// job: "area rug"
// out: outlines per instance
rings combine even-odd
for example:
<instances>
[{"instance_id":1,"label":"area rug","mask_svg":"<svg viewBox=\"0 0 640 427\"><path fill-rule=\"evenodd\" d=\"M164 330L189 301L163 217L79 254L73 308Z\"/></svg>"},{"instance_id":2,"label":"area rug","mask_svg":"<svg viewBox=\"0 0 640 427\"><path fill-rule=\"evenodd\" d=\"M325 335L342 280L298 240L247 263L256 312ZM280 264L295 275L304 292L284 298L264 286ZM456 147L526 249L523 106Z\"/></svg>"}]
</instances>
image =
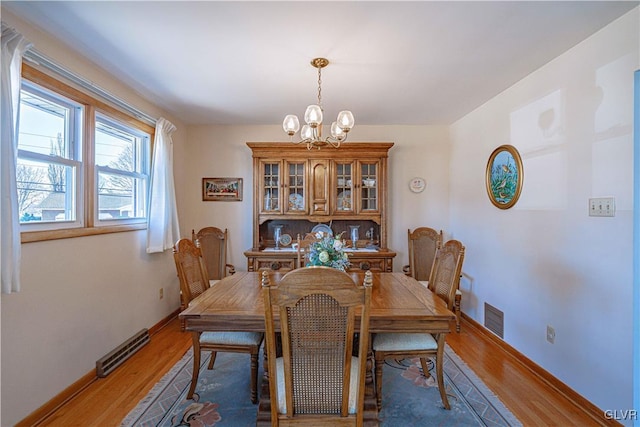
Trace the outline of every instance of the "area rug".
<instances>
[{"instance_id":1,"label":"area rug","mask_svg":"<svg viewBox=\"0 0 640 427\"><path fill-rule=\"evenodd\" d=\"M444 360L445 384L451 409L446 411L442 404L435 380L435 371L432 361L428 366L433 375L428 379L424 377L418 359L389 360L383 368L383 392L382 409L379 414L380 427L409 426L521 426L520 422L493 394L454 352L447 345ZM190 349L185 355L129 414L122 422L123 427L154 426L171 427L184 426L197 427L220 426L255 426L258 405L251 404L249 393L249 356L244 354L218 353L213 371L207 369L209 356L204 357L193 401L185 399L190 383L193 356ZM262 364L258 376L262 379ZM261 379L257 387L260 391Z\"/></svg>"}]
</instances>

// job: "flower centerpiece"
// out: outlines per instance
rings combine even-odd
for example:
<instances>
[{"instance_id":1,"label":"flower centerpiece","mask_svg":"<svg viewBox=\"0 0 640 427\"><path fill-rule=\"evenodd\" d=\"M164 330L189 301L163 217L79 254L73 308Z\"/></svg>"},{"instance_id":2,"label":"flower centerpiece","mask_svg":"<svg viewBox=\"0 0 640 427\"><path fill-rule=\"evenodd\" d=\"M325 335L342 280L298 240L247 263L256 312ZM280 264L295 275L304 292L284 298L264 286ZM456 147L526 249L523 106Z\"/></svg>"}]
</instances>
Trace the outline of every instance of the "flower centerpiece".
<instances>
[{"instance_id":1,"label":"flower centerpiece","mask_svg":"<svg viewBox=\"0 0 640 427\"><path fill-rule=\"evenodd\" d=\"M310 245L309 249L310 251L307 266L326 266L338 269L344 271L349 267L350 263L348 259L348 255L344 250L344 246L341 239L342 233L334 237L324 233L320 232L315 235L319 239Z\"/></svg>"}]
</instances>

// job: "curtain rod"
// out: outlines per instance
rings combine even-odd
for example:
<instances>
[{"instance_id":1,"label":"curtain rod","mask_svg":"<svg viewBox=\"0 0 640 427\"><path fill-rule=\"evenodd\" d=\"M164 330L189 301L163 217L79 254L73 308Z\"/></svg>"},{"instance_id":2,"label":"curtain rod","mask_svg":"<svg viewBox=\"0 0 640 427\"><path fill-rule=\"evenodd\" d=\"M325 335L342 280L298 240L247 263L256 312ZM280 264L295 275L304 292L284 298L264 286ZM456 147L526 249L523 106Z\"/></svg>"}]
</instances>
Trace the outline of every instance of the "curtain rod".
<instances>
[{"instance_id":1,"label":"curtain rod","mask_svg":"<svg viewBox=\"0 0 640 427\"><path fill-rule=\"evenodd\" d=\"M23 58L30 62L41 66L48 70L53 72L78 85L82 88L87 90L107 101L116 107L134 116L150 125L155 126L157 119L141 111L135 107L129 104L125 101L115 96L86 79L58 64L54 61L43 54L32 48L26 51Z\"/></svg>"}]
</instances>

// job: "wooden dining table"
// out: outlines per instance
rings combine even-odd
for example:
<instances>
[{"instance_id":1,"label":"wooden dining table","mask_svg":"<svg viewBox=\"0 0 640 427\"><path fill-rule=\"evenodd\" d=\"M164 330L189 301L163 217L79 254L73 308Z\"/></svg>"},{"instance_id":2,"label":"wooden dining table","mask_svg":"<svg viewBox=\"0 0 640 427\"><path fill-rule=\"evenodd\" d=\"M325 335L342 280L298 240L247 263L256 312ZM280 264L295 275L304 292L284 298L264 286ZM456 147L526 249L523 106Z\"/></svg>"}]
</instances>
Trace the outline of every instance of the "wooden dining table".
<instances>
[{"instance_id":1,"label":"wooden dining table","mask_svg":"<svg viewBox=\"0 0 640 427\"><path fill-rule=\"evenodd\" d=\"M427 332L435 334L440 349L444 348L446 334L453 330L455 323L455 314L447 308L446 303L413 278L402 273L373 273L373 283L370 312L370 321L369 328L371 333L386 332ZM188 308L178 315L184 322L186 331L265 331L265 313L262 294L262 274L258 272L238 272L221 280L191 302ZM371 351L368 357L365 396L365 425L378 425L375 389L373 382L373 357ZM261 391L256 425L270 425L270 402L268 392L268 375L265 375ZM281 273L269 271L266 278L275 286L285 273ZM360 273L350 273L356 283L363 284L364 272Z\"/></svg>"}]
</instances>

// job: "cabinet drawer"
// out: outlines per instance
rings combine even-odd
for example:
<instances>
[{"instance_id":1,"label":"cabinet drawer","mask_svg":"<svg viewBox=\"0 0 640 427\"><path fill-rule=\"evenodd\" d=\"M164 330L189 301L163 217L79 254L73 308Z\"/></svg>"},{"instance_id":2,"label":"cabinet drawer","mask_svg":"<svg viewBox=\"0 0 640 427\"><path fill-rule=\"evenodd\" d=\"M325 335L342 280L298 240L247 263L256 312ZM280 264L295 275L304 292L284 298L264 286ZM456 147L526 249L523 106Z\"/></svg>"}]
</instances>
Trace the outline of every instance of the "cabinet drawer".
<instances>
[{"instance_id":1,"label":"cabinet drawer","mask_svg":"<svg viewBox=\"0 0 640 427\"><path fill-rule=\"evenodd\" d=\"M349 271L355 272L356 271L363 271L370 270L374 272L385 272L389 271L388 266L390 263L391 258L363 258L359 257L357 258L353 257L349 259L351 264L350 263Z\"/></svg>"},{"instance_id":2,"label":"cabinet drawer","mask_svg":"<svg viewBox=\"0 0 640 427\"><path fill-rule=\"evenodd\" d=\"M253 264L253 271L259 271L263 270L268 269L275 271L286 271L291 270L295 268L296 259L269 258L258 257L254 259Z\"/></svg>"}]
</instances>

